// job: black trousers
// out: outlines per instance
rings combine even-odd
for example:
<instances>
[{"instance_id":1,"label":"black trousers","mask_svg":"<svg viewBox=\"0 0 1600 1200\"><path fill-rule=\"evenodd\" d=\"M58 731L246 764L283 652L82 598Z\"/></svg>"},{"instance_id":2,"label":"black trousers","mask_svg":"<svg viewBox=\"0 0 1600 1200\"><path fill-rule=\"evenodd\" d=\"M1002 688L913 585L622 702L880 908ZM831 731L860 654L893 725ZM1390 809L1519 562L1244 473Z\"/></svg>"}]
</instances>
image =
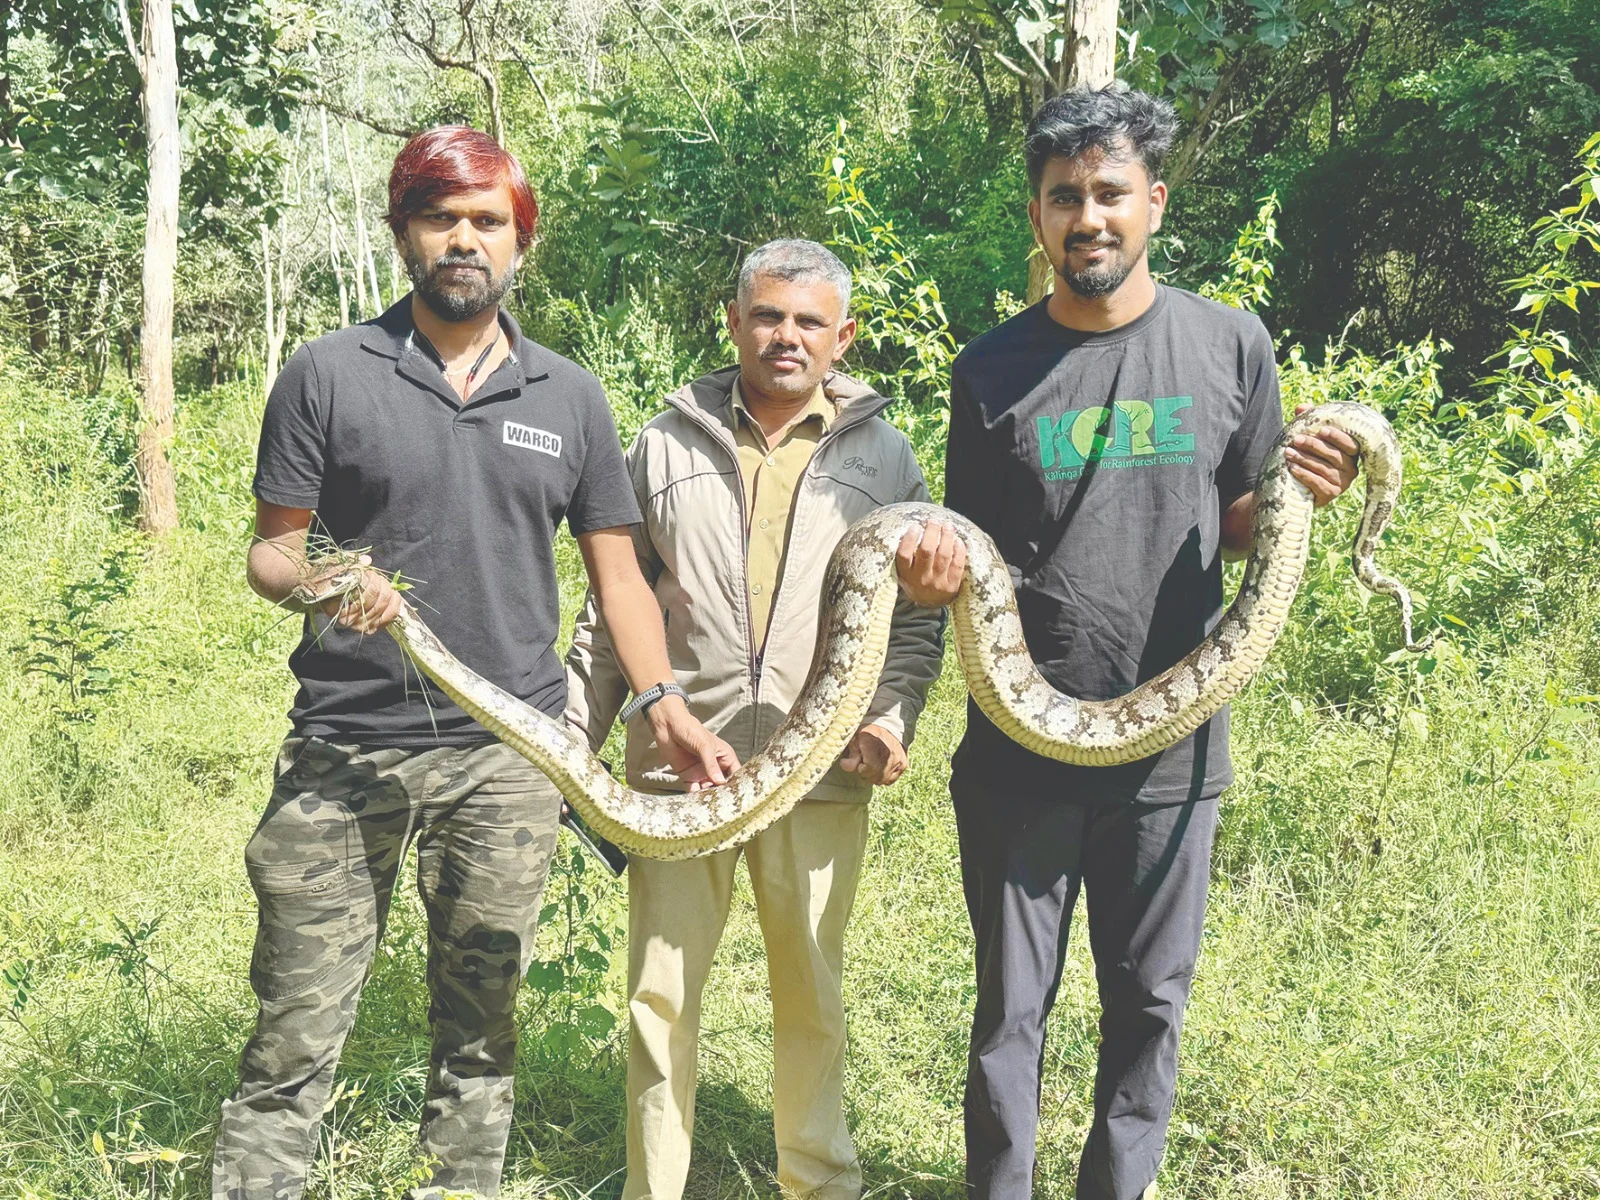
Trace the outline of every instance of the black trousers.
<instances>
[{"instance_id":1,"label":"black trousers","mask_svg":"<svg viewBox=\"0 0 1600 1200\"><path fill-rule=\"evenodd\" d=\"M1085 803L1040 793L1005 780L952 780L965 894L976 941L977 993L965 1101L968 1191L973 1200L1026 1200L1032 1195L1046 1022L1059 988L1073 909L1081 886L1086 891L1089 932L1102 1010L1094 1118L1080 1162L1076 1200L1137 1200L1157 1175L1175 1092L1178 1042L1201 937L1218 800L1209 799L1169 806Z\"/></svg>"}]
</instances>

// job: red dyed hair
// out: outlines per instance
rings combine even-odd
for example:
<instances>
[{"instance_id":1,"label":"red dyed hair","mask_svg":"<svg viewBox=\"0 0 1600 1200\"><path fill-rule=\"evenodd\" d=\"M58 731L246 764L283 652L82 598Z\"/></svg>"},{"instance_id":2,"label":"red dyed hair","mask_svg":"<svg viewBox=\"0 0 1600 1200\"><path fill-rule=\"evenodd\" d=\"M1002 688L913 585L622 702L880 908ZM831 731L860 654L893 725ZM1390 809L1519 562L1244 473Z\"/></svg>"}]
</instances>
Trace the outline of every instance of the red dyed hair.
<instances>
[{"instance_id":1,"label":"red dyed hair","mask_svg":"<svg viewBox=\"0 0 1600 1200\"><path fill-rule=\"evenodd\" d=\"M403 237L408 219L441 197L495 188L503 183L509 185L518 249L525 251L533 239L539 213L537 201L517 159L486 134L464 125L437 127L412 137L396 157L389 180L389 208L384 218L397 237Z\"/></svg>"}]
</instances>

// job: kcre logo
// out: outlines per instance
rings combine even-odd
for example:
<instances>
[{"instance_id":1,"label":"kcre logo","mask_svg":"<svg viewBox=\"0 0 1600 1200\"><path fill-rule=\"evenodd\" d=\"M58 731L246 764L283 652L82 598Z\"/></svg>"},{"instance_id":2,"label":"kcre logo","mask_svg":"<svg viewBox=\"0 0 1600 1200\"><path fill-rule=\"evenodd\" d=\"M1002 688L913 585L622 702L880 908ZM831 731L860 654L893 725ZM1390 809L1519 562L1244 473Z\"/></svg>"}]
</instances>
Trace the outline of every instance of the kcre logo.
<instances>
[{"instance_id":1,"label":"kcre logo","mask_svg":"<svg viewBox=\"0 0 1600 1200\"><path fill-rule=\"evenodd\" d=\"M1036 417L1041 467L1047 471L1046 479L1076 479L1087 464L1117 459L1116 466L1151 466L1193 461L1194 434L1181 432L1181 412L1193 405L1192 397L1158 397L1149 401L1129 400L1067 412L1054 419L1046 416Z\"/></svg>"}]
</instances>

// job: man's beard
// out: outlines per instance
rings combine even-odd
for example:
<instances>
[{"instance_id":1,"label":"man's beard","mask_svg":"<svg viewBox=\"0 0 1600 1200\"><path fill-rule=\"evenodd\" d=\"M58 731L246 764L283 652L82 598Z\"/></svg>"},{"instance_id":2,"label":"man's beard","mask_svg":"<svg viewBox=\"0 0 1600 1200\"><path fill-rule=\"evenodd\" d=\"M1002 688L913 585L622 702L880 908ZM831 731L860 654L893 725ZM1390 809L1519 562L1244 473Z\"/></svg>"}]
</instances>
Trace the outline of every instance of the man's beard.
<instances>
[{"instance_id":1,"label":"man's beard","mask_svg":"<svg viewBox=\"0 0 1600 1200\"><path fill-rule=\"evenodd\" d=\"M516 264L512 263L500 277L495 278L487 261L475 255L446 254L426 265L413 247L407 246L404 254L407 271L416 292L436 315L448 322L466 321L497 305L510 288L515 278ZM445 272L454 265L475 268L466 275L447 276Z\"/></svg>"},{"instance_id":2,"label":"man's beard","mask_svg":"<svg viewBox=\"0 0 1600 1200\"><path fill-rule=\"evenodd\" d=\"M1090 242L1079 240L1069 241L1065 248L1069 253L1080 245L1106 246L1109 251L1104 261L1093 264L1081 271L1073 272L1066 268L1067 257L1057 269L1057 273L1074 293L1083 298L1096 299L1110 295L1122 286L1143 254L1145 246L1144 241L1132 252L1126 252L1121 238Z\"/></svg>"}]
</instances>

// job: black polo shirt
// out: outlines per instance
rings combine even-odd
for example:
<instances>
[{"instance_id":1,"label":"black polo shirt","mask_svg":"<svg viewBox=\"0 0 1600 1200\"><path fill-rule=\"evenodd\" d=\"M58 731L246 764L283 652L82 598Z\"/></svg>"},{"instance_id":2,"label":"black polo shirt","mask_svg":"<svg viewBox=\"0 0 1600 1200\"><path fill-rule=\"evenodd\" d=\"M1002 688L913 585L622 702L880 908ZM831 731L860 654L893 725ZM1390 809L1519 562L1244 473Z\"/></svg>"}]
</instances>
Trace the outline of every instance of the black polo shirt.
<instances>
[{"instance_id":1,"label":"black polo shirt","mask_svg":"<svg viewBox=\"0 0 1600 1200\"><path fill-rule=\"evenodd\" d=\"M452 653L470 668L540 710L559 718L566 700L564 671L555 650L560 615L553 538L563 517L574 534L633 524L641 518L608 406L600 383L581 367L524 337L508 314L499 315L513 351L463 406L414 328L409 295L372 322L340 330L301 347L279 374L267 403L254 483L255 496L271 504L316 510L312 528L347 548L367 548L375 567L412 582L407 598ZM309 618L290 665L301 685L289 717L297 733L373 746L420 746L482 742L491 736L407 663L390 636L363 637L317 615Z\"/></svg>"}]
</instances>

